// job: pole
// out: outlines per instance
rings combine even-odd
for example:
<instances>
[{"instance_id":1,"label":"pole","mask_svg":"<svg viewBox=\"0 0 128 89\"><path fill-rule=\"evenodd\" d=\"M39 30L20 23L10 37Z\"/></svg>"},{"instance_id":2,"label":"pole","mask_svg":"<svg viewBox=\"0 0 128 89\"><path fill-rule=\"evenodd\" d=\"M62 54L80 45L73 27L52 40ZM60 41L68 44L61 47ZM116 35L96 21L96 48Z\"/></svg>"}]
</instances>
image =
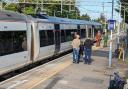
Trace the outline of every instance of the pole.
<instances>
[{"instance_id":1,"label":"pole","mask_svg":"<svg viewBox=\"0 0 128 89\"><path fill-rule=\"evenodd\" d=\"M0 5L2 11L3 7L2 9L3 6L3 2L1 0Z\"/></svg>"},{"instance_id":2,"label":"pole","mask_svg":"<svg viewBox=\"0 0 128 89\"><path fill-rule=\"evenodd\" d=\"M125 12L126 8L124 6L124 31L125 29L125 16L126 10Z\"/></svg>"},{"instance_id":3,"label":"pole","mask_svg":"<svg viewBox=\"0 0 128 89\"><path fill-rule=\"evenodd\" d=\"M125 22L125 12L126 8L124 6L124 31L126 31ZM125 61L125 51L123 49L123 61Z\"/></svg>"},{"instance_id":4,"label":"pole","mask_svg":"<svg viewBox=\"0 0 128 89\"><path fill-rule=\"evenodd\" d=\"M112 42L111 42L110 41L110 45L109 56L109 67L113 66L112 65ZM114 4L114 0L112 0L112 21L113 19L113 12ZM111 29L111 33L110 40L112 41L112 30Z\"/></svg>"},{"instance_id":5,"label":"pole","mask_svg":"<svg viewBox=\"0 0 128 89\"><path fill-rule=\"evenodd\" d=\"M76 20L77 18L78 13L77 15L77 9L76 12Z\"/></svg>"},{"instance_id":6,"label":"pole","mask_svg":"<svg viewBox=\"0 0 128 89\"><path fill-rule=\"evenodd\" d=\"M118 18L119 23L118 27L117 36L118 36L117 43L117 50L119 46L119 38L120 26L120 20L121 14L120 16L121 12L121 8L122 6L120 1L120 6Z\"/></svg>"},{"instance_id":7,"label":"pole","mask_svg":"<svg viewBox=\"0 0 128 89\"><path fill-rule=\"evenodd\" d=\"M43 3L44 5L43 0L42 1L41 9L43 12L44 7L43 9Z\"/></svg>"},{"instance_id":8,"label":"pole","mask_svg":"<svg viewBox=\"0 0 128 89\"><path fill-rule=\"evenodd\" d=\"M54 9L54 17L56 17L56 13Z\"/></svg>"},{"instance_id":9,"label":"pole","mask_svg":"<svg viewBox=\"0 0 128 89\"><path fill-rule=\"evenodd\" d=\"M104 2L102 3L103 7L103 14L104 12Z\"/></svg>"},{"instance_id":10,"label":"pole","mask_svg":"<svg viewBox=\"0 0 128 89\"><path fill-rule=\"evenodd\" d=\"M93 26L93 38L95 38L94 34L94 30L95 30Z\"/></svg>"},{"instance_id":11,"label":"pole","mask_svg":"<svg viewBox=\"0 0 128 89\"><path fill-rule=\"evenodd\" d=\"M63 8L63 0L61 0L61 15L63 11L62 12Z\"/></svg>"},{"instance_id":12,"label":"pole","mask_svg":"<svg viewBox=\"0 0 128 89\"><path fill-rule=\"evenodd\" d=\"M69 10L69 14L71 10L71 0L70 1Z\"/></svg>"},{"instance_id":13,"label":"pole","mask_svg":"<svg viewBox=\"0 0 128 89\"><path fill-rule=\"evenodd\" d=\"M105 32L105 21L103 19L103 31ZM102 3L103 7L103 15L105 18L104 9L104 2ZM107 33L105 33L105 34L106 34Z\"/></svg>"}]
</instances>

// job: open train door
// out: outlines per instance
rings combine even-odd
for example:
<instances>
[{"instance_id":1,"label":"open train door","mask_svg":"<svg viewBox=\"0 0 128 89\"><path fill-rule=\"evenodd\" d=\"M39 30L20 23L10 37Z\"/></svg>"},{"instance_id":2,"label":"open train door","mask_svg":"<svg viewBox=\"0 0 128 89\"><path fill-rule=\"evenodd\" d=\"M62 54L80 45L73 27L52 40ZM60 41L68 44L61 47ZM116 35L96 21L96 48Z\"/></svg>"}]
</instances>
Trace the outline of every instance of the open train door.
<instances>
[{"instance_id":1,"label":"open train door","mask_svg":"<svg viewBox=\"0 0 128 89\"><path fill-rule=\"evenodd\" d=\"M61 36L60 29L60 25L58 24L54 24L55 30L55 52L53 53L57 54L60 50L61 39L60 36Z\"/></svg>"}]
</instances>

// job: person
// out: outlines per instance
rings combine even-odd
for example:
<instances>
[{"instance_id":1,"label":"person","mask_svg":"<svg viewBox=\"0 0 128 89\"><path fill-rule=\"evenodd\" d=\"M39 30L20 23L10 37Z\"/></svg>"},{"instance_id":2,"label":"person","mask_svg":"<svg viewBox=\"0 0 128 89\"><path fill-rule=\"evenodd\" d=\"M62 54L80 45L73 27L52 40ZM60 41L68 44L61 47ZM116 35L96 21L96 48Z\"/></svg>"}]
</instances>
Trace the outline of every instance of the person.
<instances>
[{"instance_id":1,"label":"person","mask_svg":"<svg viewBox=\"0 0 128 89\"><path fill-rule=\"evenodd\" d=\"M76 32L74 32L74 38L78 35L80 35Z\"/></svg>"},{"instance_id":2,"label":"person","mask_svg":"<svg viewBox=\"0 0 128 89\"><path fill-rule=\"evenodd\" d=\"M26 51L27 49L27 40L24 36L23 40L22 45L23 50Z\"/></svg>"},{"instance_id":3,"label":"person","mask_svg":"<svg viewBox=\"0 0 128 89\"><path fill-rule=\"evenodd\" d=\"M108 39L108 37L107 33L103 32L103 39L104 43L103 47L107 47Z\"/></svg>"},{"instance_id":4,"label":"person","mask_svg":"<svg viewBox=\"0 0 128 89\"><path fill-rule=\"evenodd\" d=\"M96 47L99 47L100 46L101 36L101 32L99 30L98 33L96 35L96 39L97 43L96 41Z\"/></svg>"},{"instance_id":5,"label":"person","mask_svg":"<svg viewBox=\"0 0 128 89\"><path fill-rule=\"evenodd\" d=\"M93 44L97 41L94 41L90 39L86 39L84 43L84 54L85 52L84 64L91 64L91 60L92 48Z\"/></svg>"},{"instance_id":6,"label":"person","mask_svg":"<svg viewBox=\"0 0 128 89\"><path fill-rule=\"evenodd\" d=\"M79 63L79 57L78 59L79 54L79 50L80 42L80 38L79 40L80 36L78 34L77 36L76 34L75 39L73 39L72 44L71 44L73 48L73 63Z\"/></svg>"},{"instance_id":7,"label":"person","mask_svg":"<svg viewBox=\"0 0 128 89\"><path fill-rule=\"evenodd\" d=\"M120 50L119 54L119 58L120 60L122 55L123 58L123 62L124 60L125 54L125 50L126 46L125 39L123 38L120 45L119 50Z\"/></svg>"},{"instance_id":8,"label":"person","mask_svg":"<svg viewBox=\"0 0 128 89\"><path fill-rule=\"evenodd\" d=\"M83 41L82 40L80 44L79 57L79 61L83 61L84 60L80 60L84 58L83 57L84 45Z\"/></svg>"}]
</instances>

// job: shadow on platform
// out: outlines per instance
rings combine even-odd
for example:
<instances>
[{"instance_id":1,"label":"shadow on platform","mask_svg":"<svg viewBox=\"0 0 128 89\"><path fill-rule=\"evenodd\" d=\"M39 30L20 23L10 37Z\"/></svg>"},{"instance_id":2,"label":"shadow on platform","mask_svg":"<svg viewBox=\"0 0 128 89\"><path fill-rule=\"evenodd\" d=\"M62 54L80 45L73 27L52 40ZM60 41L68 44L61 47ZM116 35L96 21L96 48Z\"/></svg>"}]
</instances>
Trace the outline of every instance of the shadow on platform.
<instances>
[{"instance_id":1,"label":"shadow on platform","mask_svg":"<svg viewBox=\"0 0 128 89\"><path fill-rule=\"evenodd\" d=\"M109 55L109 51L95 50L97 51L93 51L92 55L94 56L103 57L107 57L108 59Z\"/></svg>"}]
</instances>

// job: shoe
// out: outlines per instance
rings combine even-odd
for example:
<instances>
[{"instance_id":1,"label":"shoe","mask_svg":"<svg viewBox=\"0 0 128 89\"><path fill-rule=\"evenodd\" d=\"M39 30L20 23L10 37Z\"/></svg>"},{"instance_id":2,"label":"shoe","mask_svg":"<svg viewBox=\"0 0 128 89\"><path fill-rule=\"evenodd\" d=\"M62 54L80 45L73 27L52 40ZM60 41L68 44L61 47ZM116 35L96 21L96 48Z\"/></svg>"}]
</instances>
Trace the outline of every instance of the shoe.
<instances>
[{"instance_id":1,"label":"shoe","mask_svg":"<svg viewBox=\"0 0 128 89\"><path fill-rule=\"evenodd\" d=\"M91 63L88 63L88 65L91 65Z\"/></svg>"},{"instance_id":2,"label":"shoe","mask_svg":"<svg viewBox=\"0 0 128 89\"><path fill-rule=\"evenodd\" d=\"M79 62L75 62L78 64L79 64Z\"/></svg>"},{"instance_id":3,"label":"shoe","mask_svg":"<svg viewBox=\"0 0 128 89\"><path fill-rule=\"evenodd\" d=\"M74 60L73 63L76 63Z\"/></svg>"},{"instance_id":4,"label":"shoe","mask_svg":"<svg viewBox=\"0 0 128 89\"><path fill-rule=\"evenodd\" d=\"M87 64L87 62L84 62L84 64Z\"/></svg>"}]
</instances>

